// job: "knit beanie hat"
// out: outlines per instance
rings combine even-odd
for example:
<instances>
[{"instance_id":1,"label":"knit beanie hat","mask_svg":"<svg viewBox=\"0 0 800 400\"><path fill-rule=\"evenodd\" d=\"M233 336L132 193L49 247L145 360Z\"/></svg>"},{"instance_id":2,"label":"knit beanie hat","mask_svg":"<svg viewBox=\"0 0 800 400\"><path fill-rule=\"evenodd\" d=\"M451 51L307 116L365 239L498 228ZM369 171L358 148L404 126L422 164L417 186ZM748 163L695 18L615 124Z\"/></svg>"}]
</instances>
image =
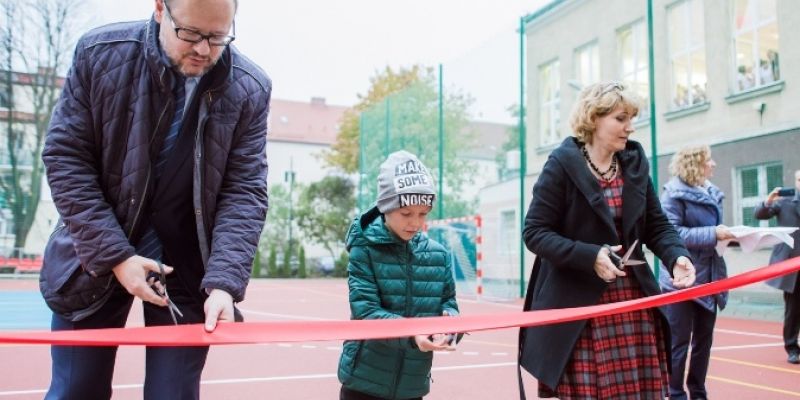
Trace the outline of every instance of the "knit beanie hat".
<instances>
[{"instance_id":1,"label":"knit beanie hat","mask_svg":"<svg viewBox=\"0 0 800 400\"><path fill-rule=\"evenodd\" d=\"M384 214L399 208L415 205L433 206L436 193L432 176L426 167L420 162L416 156L406 151L401 150L393 153L381 164L378 179L378 191L377 206L379 211Z\"/></svg>"}]
</instances>

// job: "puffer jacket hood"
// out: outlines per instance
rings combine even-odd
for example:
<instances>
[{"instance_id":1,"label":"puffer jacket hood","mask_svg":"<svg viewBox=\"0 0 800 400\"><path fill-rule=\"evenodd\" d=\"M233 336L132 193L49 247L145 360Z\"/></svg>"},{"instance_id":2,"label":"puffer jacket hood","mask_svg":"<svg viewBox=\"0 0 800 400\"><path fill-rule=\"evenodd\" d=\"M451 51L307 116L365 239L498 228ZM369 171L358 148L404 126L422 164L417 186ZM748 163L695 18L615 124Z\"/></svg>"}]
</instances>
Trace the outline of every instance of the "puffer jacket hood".
<instances>
[{"instance_id":1,"label":"puffer jacket hood","mask_svg":"<svg viewBox=\"0 0 800 400\"><path fill-rule=\"evenodd\" d=\"M384 244L402 244L406 243L395 234L385 227L383 215L376 206L369 210L355 219L347 233L345 243L348 251L354 246L362 246ZM409 242L416 242L427 239L423 233L418 232Z\"/></svg>"},{"instance_id":2,"label":"puffer jacket hood","mask_svg":"<svg viewBox=\"0 0 800 400\"><path fill-rule=\"evenodd\" d=\"M664 190L661 196L662 209L681 237L690 253L696 272L696 284L702 284L712 282L727 277L727 270L725 260L716 253L715 247L717 243L716 234L716 226L722 223L723 217L722 202L725 196L721 190L710 182L706 182L702 188L689 185L677 177L672 177L664 186ZM712 312L718 306L721 310L727 305L728 291L711 296L704 296L693 300ZM663 264L659 279L662 290L669 292L676 290L672 284Z\"/></svg>"}]
</instances>

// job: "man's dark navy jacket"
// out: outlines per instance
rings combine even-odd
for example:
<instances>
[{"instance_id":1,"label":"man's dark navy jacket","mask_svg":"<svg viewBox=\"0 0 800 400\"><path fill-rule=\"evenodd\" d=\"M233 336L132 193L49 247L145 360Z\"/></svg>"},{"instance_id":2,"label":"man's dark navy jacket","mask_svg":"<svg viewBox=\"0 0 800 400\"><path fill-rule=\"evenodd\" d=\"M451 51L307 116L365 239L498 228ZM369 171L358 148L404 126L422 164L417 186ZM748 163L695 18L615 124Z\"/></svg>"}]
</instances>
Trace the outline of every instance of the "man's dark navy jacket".
<instances>
[{"instance_id":1,"label":"man's dark navy jacket","mask_svg":"<svg viewBox=\"0 0 800 400\"><path fill-rule=\"evenodd\" d=\"M53 113L43 155L53 199L62 219L46 248L41 281L42 291L51 308L76 319L97 306L96 297L113 282L111 269L136 253L133 244L142 233L142 223L157 191L151 162L158 154L175 108L172 92L175 77L159 55L157 22L152 20L114 24L93 30L80 39L61 97ZM264 72L232 46L228 46L215 67L203 78L195 96L197 102L186 118L193 119L191 133L191 198L190 206L200 259L205 270L200 289L218 288L229 292L237 302L243 299L256 247L265 219L267 207L267 166L265 149L271 82ZM154 221L165 222L176 219L175 229L184 228L179 215L163 211Z\"/></svg>"}]
</instances>

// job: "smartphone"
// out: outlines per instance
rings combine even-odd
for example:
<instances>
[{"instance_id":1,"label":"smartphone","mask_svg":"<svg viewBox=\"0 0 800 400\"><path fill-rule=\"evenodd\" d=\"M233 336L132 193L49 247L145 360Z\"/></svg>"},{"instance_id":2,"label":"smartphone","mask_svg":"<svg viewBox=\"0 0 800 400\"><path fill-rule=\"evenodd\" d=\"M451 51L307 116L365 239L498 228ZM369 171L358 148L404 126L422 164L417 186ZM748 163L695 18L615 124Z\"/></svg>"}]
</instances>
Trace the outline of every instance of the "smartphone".
<instances>
[{"instance_id":1,"label":"smartphone","mask_svg":"<svg viewBox=\"0 0 800 400\"><path fill-rule=\"evenodd\" d=\"M795 196L796 190L793 188L781 188L777 193L779 197L791 197Z\"/></svg>"}]
</instances>

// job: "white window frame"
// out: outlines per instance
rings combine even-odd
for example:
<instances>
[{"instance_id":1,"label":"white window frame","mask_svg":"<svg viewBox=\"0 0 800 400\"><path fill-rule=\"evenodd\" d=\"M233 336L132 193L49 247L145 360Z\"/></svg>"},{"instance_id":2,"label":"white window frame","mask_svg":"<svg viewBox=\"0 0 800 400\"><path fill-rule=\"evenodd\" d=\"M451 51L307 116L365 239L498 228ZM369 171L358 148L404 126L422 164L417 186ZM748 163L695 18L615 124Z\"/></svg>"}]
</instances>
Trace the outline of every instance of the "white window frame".
<instances>
[{"instance_id":1,"label":"white window frame","mask_svg":"<svg viewBox=\"0 0 800 400\"><path fill-rule=\"evenodd\" d=\"M767 168L773 166L779 165L783 168L782 162L779 161L775 162L768 162L752 165L742 166L734 168L732 180L734 193L734 225L744 225L744 220L741 213L744 207L756 207L764 201L769 193L773 188L767 188ZM758 194L752 197L742 198L742 190L741 171L748 169L753 169L757 169L757 182ZM759 220L759 227L769 227L769 221L767 220Z\"/></svg>"},{"instance_id":2,"label":"white window frame","mask_svg":"<svg viewBox=\"0 0 800 400\"><path fill-rule=\"evenodd\" d=\"M760 60L759 51L760 46L758 33L759 29L774 23L777 25L777 9L774 18L759 20L760 16L758 12L754 11L759 9L759 5L762 0L749 0L747 3L750 9L745 13L751 15L755 20L741 29L737 29L735 20L736 14L735 2L730 1L730 13L732 20L732 49L733 67L732 82L733 92L741 92L746 91L763 86L758 68L760 68L758 61ZM753 82L752 88L744 89L740 89L737 82L738 70L739 63L737 59L737 49L736 42L738 37L746 34L752 34L753 40L751 57L754 61Z\"/></svg>"},{"instance_id":3,"label":"white window frame","mask_svg":"<svg viewBox=\"0 0 800 400\"><path fill-rule=\"evenodd\" d=\"M620 80L634 90L638 92L638 86L643 82L639 82L637 77L641 71L646 80L644 83L646 88L644 96L649 99L649 65L648 67L649 54L640 58L639 50L642 41L647 42L648 40L644 19L639 19L628 24L618 29L616 37L618 50L619 72ZM627 31L631 31L633 67L631 71L626 71L622 50L621 35ZM645 119L649 114L649 106L645 106L640 109L637 118L639 120ZM644 63L639 63L639 59L645 59Z\"/></svg>"},{"instance_id":4,"label":"white window frame","mask_svg":"<svg viewBox=\"0 0 800 400\"><path fill-rule=\"evenodd\" d=\"M679 16L683 26L685 42L681 44L677 44L669 43L668 49L679 48L675 52L670 54L670 76L671 80L670 95L670 109L677 109L691 106L697 104L694 99L695 94L693 90L693 76L696 71L693 71L692 54L705 51L705 29L701 32L692 32L693 22L696 18L704 18L705 8L702 0L681 0L669 6L667 12L667 24L670 29L674 29L668 16L673 15L669 12L679 6L684 5L684 14ZM681 59L686 63L688 69L686 82L677 82L674 65L675 61ZM673 100L677 98L676 87L679 83L684 85L687 91L686 105L676 105ZM703 15L695 16L693 3L698 2L703 9ZM693 38L697 34L701 34L701 40L694 43ZM705 65L706 69L702 71L702 75L706 75L706 85L707 83L707 59ZM703 91L707 89L704 84ZM671 36L668 35L668 42Z\"/></svg>"},{"instance_id":5,"label":"white window frame","mask_svg":"<svg viewBox=\"0 0 800 400\"><path fill-rule=\"evenodd\" d=\"M583 88L599 81L600 75L599 45L597 40L593 40L575 49L574 53L575 75L575 79ZM584 71L582 61L583 61L582 56L585 56L588 61L588 71Z\"/></svg>"},{"instance_id":6,"label":"white window frame","mask_svg":"<svg viewBox=\"0 0 800 400\"><path fill-rule=\"evenodd\" d=\"M539 117L540 143L542 147L557 144L561 138L560 127L561 122L560 111L560 63L558 59L554 59L541 65L538 70L539 94ZM542 79L542 75L546 69L550 71L549 76L550 80L549 84L553 86L552 94L552 98L545 99L543 87L545 83ZM545 113L549 115L549 126L542 129L541 122Z\"/></svg>"},{"instance_id":7,"label":"white window frame","mask_svg":"<svg viewBox=\"0 0 800 400\"><path fill-rule=\"evenodd\" d=\"M496 250L497 254L504 255L515 254L519 248L518 244L521 237L518 222L517 208L506 208L498 210L498 218L497 241ZM506 215L511 212L512 218L512 222L510 227L505 225L504 215Z\"/></svg>"}]
</instances>

